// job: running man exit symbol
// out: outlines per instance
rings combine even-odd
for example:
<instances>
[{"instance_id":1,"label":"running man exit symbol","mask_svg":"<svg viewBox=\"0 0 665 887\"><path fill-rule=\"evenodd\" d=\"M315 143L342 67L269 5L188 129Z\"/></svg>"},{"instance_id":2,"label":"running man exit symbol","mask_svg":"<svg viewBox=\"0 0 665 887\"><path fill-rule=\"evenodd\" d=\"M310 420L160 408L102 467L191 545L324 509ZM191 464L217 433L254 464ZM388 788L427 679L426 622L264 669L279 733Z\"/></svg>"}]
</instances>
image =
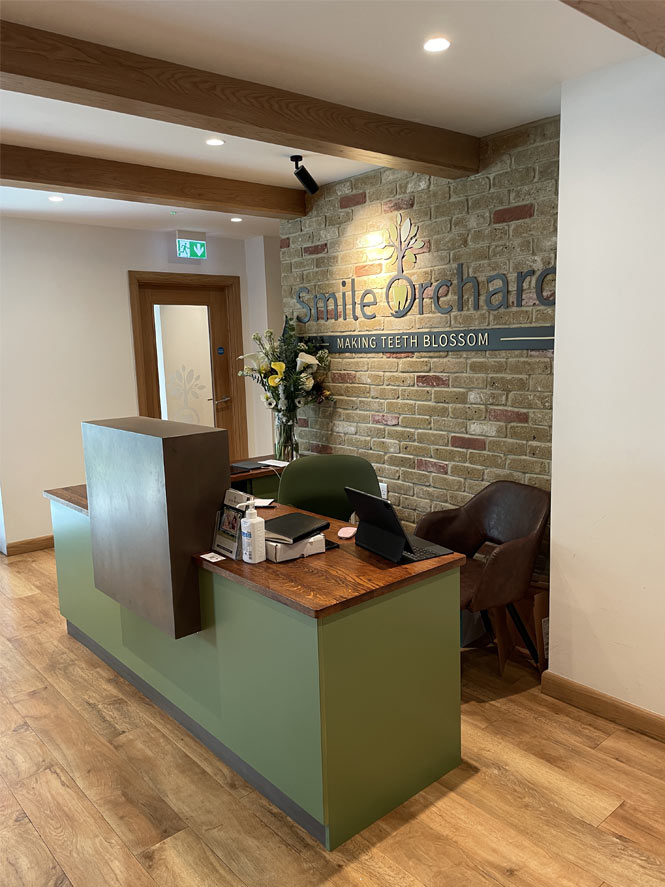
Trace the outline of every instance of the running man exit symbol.
<instances>
[{"instance_id":1,"label":"running man exit symbol","mask_svg":"<svg viewBox=\"0 0 665 887\"><path fill-rule=\"evenodd\" d=\"M206 240L196 240L181 238L177 238L177 257L184 258L207 259Z\"/></svg>"}]
</instances>

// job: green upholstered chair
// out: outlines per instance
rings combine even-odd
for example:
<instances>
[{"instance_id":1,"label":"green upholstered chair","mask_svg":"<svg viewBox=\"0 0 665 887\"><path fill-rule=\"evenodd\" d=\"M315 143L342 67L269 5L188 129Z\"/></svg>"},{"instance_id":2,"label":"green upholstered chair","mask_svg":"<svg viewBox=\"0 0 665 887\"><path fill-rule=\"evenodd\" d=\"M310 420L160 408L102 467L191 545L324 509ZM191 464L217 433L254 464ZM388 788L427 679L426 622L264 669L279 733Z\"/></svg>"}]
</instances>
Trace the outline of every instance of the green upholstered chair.
<instances>
[{"instance_id":1,"label":"green upholstered chair","mask_svg":"<svg viewBox=\"0 0 665 887\"><path fill-rule=\"evenodd\" d=\"M374 469L370 462L361 457L348 455L313 455L300 458L289 464L283 471L280 482L278 496L279 503L289 505L329 517L345 521L350 517L352 510L344 489L346 485L374 495L380 496L379 483Z\"/></svg>"}]
</instances>

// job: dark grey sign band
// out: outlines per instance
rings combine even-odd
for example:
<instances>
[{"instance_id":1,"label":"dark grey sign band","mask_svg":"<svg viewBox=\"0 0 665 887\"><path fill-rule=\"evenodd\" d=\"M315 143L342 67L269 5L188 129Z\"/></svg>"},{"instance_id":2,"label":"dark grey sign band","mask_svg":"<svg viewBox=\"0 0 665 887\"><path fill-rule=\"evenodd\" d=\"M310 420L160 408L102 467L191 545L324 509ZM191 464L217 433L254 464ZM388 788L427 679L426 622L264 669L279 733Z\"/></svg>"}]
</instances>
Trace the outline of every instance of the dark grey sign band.
<instances>
[{"instance_id":1,"label":"dark grey sign band","mask_svg":"<svg viewBox=\"0 0 665 887\"><path fill-rule=\"evenodd\" d=\"M400 332L354 333L340 333L321 337L322 345L331 353L379 353L518 350L548 350L554 347L554 326L535 327L452 329L443 331L425 330Z\"/></svg>"}]
</instances>

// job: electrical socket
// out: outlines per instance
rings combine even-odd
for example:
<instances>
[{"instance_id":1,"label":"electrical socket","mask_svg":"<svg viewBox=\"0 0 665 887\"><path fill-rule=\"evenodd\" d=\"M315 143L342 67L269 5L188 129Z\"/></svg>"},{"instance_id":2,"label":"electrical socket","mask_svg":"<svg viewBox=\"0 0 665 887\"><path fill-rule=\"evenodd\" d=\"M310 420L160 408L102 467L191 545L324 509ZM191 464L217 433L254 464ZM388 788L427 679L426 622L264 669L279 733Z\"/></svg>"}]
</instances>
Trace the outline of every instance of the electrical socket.
<instances>
[{"instance_id":1,"label":"electrical socket","mask_svg":"<svg viewBox=\"0 0 665 887\"><path fill-rule=\"evenodd\" d=\"M388 488L387 483L381 482L379 484L382 499L387 499L388 497Z\"/></svg>"}]
</instances>

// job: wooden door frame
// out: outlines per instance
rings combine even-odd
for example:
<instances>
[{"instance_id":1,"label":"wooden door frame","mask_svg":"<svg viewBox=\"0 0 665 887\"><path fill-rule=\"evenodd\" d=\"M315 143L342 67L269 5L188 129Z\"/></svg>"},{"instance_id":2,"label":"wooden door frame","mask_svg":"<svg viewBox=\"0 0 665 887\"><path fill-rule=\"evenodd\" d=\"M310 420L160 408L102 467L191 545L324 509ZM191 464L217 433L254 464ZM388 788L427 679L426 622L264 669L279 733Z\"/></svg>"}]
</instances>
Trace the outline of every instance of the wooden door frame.
<instances>
[{"instance_id":1,"label":"wooden door frame","mask_svg":"<svg viewBox=\"0 0 665 887\"><path fill-rule=\"evenodd\" d=\"M128 271L130 300L138 399L139 415L157 418L161 418L155 326L151 301L145 297L142 287L159 288L174 288L185 287L204 291L221 290L221 297L215 296L206 300L202 299L200 304L212 304L225 312L229 338L226 348L233 368L234 361L243 354L240 280L239 276L164 272ZM233 399L236 420L233 428L229 430L229 446L237 458L247 458L248 440L245 380L231 369L229 373L230 393Z\"/></svg>"}]
</instances>

